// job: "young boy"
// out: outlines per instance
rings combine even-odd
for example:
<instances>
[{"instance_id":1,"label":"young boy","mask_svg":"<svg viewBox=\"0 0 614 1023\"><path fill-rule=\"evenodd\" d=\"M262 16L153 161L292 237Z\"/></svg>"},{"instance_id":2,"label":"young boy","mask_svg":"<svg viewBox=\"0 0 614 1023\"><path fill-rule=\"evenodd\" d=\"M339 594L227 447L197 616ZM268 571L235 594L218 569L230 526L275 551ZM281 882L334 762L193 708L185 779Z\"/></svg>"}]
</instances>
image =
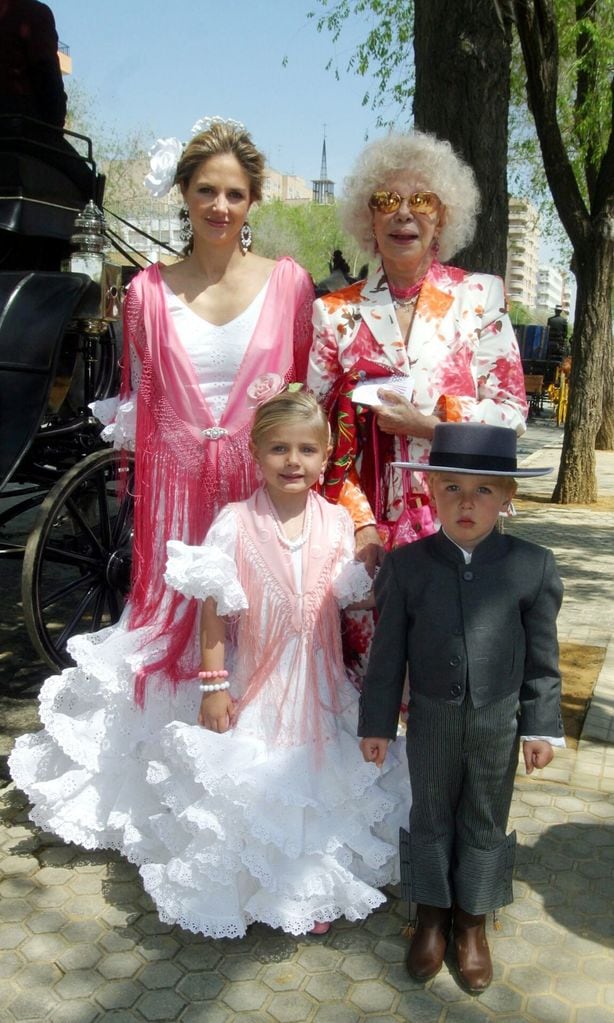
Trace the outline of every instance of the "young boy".
<instances>
[{"instance_id":1,"label":"young boy","mask_svg":"<svg viewBox=\"0 0 614 1023\"><path fill-rule=\"evenodd\" d=\"M516 489L515 477L547 474L551 469L516 470L516 432L483 424L451 423L435 427L427 474L441 526L439 533L389 553L374 584L378 619L362 696L358 731L365 760L382 765L389 740L394 739L406 671L410 686L407 749L412 796L409 833L401 830L401 869L405 897L417 904L417 925L407 959L409 974L426 982L440 970L451 929L454 940L459 983L473 995L482 992L492 980L492 965L485 933L485 914L512 901L512 872L516 834L505 835L521 738L527 774L550 763L554 745L563 745L556 623L563 588L550 550L497 531L498 516L507 511ZM423 465L399 462L404 468L425 469Z\"/></svg>"}]
</instances>

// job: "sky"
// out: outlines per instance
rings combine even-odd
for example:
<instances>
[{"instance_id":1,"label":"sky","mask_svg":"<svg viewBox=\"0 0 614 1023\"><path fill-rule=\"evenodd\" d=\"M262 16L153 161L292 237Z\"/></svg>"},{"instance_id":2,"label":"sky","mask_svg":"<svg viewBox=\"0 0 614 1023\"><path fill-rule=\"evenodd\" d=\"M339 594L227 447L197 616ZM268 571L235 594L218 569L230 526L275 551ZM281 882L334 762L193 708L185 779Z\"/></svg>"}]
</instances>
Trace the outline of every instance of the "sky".
<instances>
[{"instance_id":1,"label":"sky","mask_svg":"<svg viewBox=\"0 0 614 1023\"><path fill-rule=\"evenodd\" d=\"M172 135L186 142L193 124L204 115L228 116L244 123L274 169L310 180L319 177L323 139L325 130L329 177L336 182L336 195L366 139L383 133L376 126L376 114L361 103L370 82L344 70L355 45L364 35L369 23L356 19L337 45L327 31L319 32L307 12L318 7L317 0L181 0L175 4L159 0L49 0L60 40L70 47L74 80L86 89L101 124L122 134L141 129L148 141ZM341 71L340 80L326 66L331 57Z\"/></svg>"}]
</instances>

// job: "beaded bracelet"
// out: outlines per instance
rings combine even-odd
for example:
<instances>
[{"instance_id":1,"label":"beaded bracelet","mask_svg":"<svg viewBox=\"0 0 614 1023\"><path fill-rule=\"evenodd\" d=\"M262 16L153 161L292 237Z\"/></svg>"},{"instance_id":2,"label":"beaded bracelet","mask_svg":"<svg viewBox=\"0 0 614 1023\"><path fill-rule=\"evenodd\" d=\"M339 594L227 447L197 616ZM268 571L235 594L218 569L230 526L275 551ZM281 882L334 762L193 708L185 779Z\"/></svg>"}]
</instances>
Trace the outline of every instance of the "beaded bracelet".
<instances>
[{"instance_id":1,"label":"beaded bracelet","mask_svg":"<svg viewBox=\"0 0 614 1023\"><path fill-rule=\"evenodd\" d=\"M228 680L223 682L214 684L204 684L202 682L199 686L200 691L206 694L209 693L226 690L230 688L230 684Z\"/></svg>"},{"instance_id":2,"label":"beaded bracelet","mask_svg":"<svg viewBox=\"0 0 614 1023\"><path fill-rule=\"evenodd\" d=\"M213 670L203 670L198 673L198 679L209 679L220 678L227 679L229 674L228 670L222 669L217 669Z\"/></svg>"}]
</instances>

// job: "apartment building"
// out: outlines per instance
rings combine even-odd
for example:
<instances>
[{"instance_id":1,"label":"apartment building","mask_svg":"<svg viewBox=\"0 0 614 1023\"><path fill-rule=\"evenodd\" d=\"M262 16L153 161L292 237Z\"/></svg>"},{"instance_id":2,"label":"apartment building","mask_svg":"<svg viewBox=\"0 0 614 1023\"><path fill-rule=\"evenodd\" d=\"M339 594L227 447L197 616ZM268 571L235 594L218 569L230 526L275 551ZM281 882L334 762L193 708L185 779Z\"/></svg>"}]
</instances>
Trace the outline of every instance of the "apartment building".
<instances>
[{"instance_id":1,"label":"apartment building","mask_svg":"<svg viewBox=\"0 0 614 1023\"><path fill-rule=\"evenodd\" d=\"M537 293L539 262L539 248L540 236L537 210L528 200L510 197L509 204L506 287L510 299L518 302L529 308L535 308Z\"/></svg>"}]
</instances>

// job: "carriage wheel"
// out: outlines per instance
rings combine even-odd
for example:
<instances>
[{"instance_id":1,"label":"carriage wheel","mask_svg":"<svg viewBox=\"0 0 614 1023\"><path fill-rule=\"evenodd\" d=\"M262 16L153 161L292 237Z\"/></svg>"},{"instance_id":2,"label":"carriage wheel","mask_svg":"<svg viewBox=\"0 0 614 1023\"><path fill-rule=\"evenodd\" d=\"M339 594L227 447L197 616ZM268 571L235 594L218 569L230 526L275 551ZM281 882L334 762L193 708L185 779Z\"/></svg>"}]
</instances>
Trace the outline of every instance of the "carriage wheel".
<instances>
[{"instance_id":1,"label":"carriage wheel","mask_svg":"<svg viewBox=\"0 0 614 1023\"><path fill-rule=\"evenodd\" d=\"M25 621L32 643L45 661L55 670L73 662L66 650L67 641L74 635L98 630L117 621L123 609L129 586L132 543L133 504L131 494L132 465L122 465L120 453L110 450L91 453L66 473L50 491L41 506L35 526L27 541L22 572L22 596ZM121 486L122 474L129 474L127 488Z\"/></svg>"}]
</instances>

